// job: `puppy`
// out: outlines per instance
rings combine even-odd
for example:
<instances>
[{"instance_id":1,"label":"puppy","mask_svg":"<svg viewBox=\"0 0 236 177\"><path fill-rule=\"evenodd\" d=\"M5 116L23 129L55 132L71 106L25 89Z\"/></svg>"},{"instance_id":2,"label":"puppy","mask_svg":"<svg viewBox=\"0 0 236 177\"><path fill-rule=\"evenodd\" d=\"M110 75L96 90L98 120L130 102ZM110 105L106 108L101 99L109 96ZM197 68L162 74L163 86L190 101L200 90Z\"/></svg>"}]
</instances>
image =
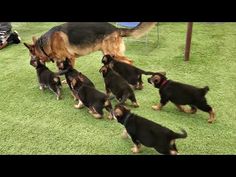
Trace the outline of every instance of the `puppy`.
<instances>
[{"instance_id":1,"label":"puppy","mask_svg":"<svg viewBox=\"0 0 236 177\"><path fill-rule=\"evenodd\" d=\"M109 97L111 92L115 95L115 96L118 101L122 104L124 104L128 98L129 99L130 99L134 107L139 107L139 106L136 100L135 95L132 89L129 85L127 81L123 79L120 75L107 66L104 66L98 71L103 74L103 78L104 78L106 92Z\"/></svg>"},{"instance_id":2,"label":"puppy","mask_svg":"<svg viewBox=\"0 0 236 177\"><path fill-rule=\"evenodd\" d=\"M72 91L72 89L71 86L71 82L69 78L70 77L75 78L79 78L84 84L89 86L91 87L95 87L95 84L94 86L93 82L80 72L73 68L73 67L69 59L64 60L66 61L57 61L56 64L59 70L59 74L61 75L65 74L66 81L68 84L71 91ZM72 95L76 101L76 96L72 93Z\"/></svg>"},{"instance_id":3,"label":"puppy","mask_svg":"<svg viewBox=\"0 0 236 177\"><path fill-rule=\"evenodd\" d=\"M109 55L104 55L102 59L102 63L105 65L107 65L122 76L133 88L138 90L142 90L143 88L142 74L148 75L152 75L155 73L153 72L147 72L132 65L122 62L115 60L113 56Z\"/></svg>"},{"instance_id":4,"label":"puppy","mask_svg":"<svg viewBox=\"0 0 236 177\"><path fill-rule=\"evenodd\" d=\"M153 75L148 80L149 83L154 85L154 87L159 89L160 97L161 97L160 104L151 107L156 110L161 110L162 107L166 105L168 101L170 101L176 105L179 110L188 113L196 113L197 109L197 108L205 112L208 112L210 116L208 120L209 123L211 123L216 119L215 117L215 113L211 106L208 105L205 96L208 91L209 91L209 87L207 86L203 88L199 88L189 85L177 82L171 80L167 80L166 75L165 73L157 73ZM189 110L185 109L180 105L188 105L192 108Z\"/></svg>"},{"instance_id":5,"label":"puppy","mask_svg":"<svg viewBox=\"0 0 236 177\"><path fill-rule=\"evenodd\" d=\"M79 109L83 107L84 104L89 110L89 113L93 115L95 118L99 118L98 119L103 117L103 110L104 108L110 113L108 117L110 119L112 119L112 115L111 114L112 110L112 106L111 103L108 98L107 95L97 90L93 87L88 86L88 85L81 81L81 79L77 77L77 78L69 76L68 78L71 85L72 90L74 94L79 101L78 105L74 105L76 106L74 107Z\"/></svg>"},{"instance_id":6,"label":"puppy","mask_svg":"<svg viewBox=\"0 0 236 177\"><path fill-rule=\"evenodd\" d=\"M40 87L39 86L40 90L44 90L45 88L49 88L51 90L56 94L57 98L57 100L59 100L61 96L61 92L60 88L62 87L59 75L51 71L46 67L44 63L35 57L31 57L30 64L31 65L34 67L35 67L37 74Z\"/></svg>"},{"instance_id":7,"label":"puppy","mask_svg":"<svg viewBox=\"0 0 236 177\"><path fill-rule=\"evenodd\" d=\"M138 153L140 151L141 145L141 144L150 147L154 148L156 151L162 154L169 155L177 155L178 151L175 142L176 139L181 138L186 138L188 133L184 130L182 130L182 134L173 132L173 131L154 122L146 119L142 117L131 113L129 109L122 105L118 104L119 105L116 105L113 111L113 115L116 120L124 126L127 132L130 136L134 144L134 147L130 150L134 153Z\"/></svg>"}]
</instances>

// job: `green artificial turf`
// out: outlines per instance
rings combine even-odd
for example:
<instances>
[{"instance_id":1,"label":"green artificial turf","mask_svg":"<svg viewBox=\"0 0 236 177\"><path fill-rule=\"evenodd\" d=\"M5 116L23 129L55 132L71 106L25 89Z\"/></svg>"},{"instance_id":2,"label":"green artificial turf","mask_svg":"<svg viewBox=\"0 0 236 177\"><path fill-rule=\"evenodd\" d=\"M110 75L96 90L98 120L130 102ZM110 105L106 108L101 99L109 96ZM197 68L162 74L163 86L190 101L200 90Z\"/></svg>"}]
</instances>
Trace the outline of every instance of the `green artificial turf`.
<instances>
[{"instance_id":1,"label":"green artificial turf","mask_svg":"<svg viewBox=\"0 0 236 177\"><path fill-rule=\"evenodd\" d=\"M209 86L210 90L206 96L209 103L215 110L217 121L212 124L207 124L208 114L200 111L193 115L186 114L178 111L172 103L168 103L160 112L152 111L151 106L159 102L158 90L147 83L147 76L143 76L145 86L142 91L135 91L140 108L131 108L133 112L172 129L177 132L182 127L189 133L186 139L177 140L177 144L180 154L236 154L236 118L235 114L236 106L235 102L236 94L236 23L194 23L193 30L191 59L188 63L183 61L186 31L186 23L160 23L159 29L160 39L158 47L155 47L156 35L156 29L152 30L148 37L147 46L144 38L138 41L126 38L126 55L134 60L135 65L145 70L156 71L167 71L167 78L200 87ZM122 125L115 121L111 121L106 118L97 120L90 115L87 109L77 110L73 108L74 103L67 85L63 85L63 100L57 101L55 95L48 91L43 92L39 90L35 69L29 65L29 54L23 43L18 45L12 45L0 51L0 154L132 154L130 150L133 144L130 139L121 139ZM102 52L96 52L80 58L76 62L76 68L89 77L100 91L104 91L103 77L97 72L101 66ZM55 25L61 23L12 23L14 29L18 30L23 42L30 42L33 35L38 37ZM154 155L158 153L152 148L143 147L141 154ZM52 70L56 70L55 64L47 63ZM117 104L114 99L111 104Z\"/></svg>"}]
</instances>

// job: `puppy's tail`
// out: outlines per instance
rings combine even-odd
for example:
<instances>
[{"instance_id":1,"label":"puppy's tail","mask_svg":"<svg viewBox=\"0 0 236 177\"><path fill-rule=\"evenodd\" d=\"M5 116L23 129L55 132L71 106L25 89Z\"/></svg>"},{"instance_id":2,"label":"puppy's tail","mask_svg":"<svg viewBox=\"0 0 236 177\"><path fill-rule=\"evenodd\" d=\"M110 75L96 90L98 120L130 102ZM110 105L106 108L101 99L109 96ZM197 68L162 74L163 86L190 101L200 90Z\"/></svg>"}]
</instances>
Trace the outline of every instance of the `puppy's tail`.
<instances>
[{"instance_id":1,"label":"puppy's tail","mask_svg":"<svg viewBox=\"0 0 236 177\"><path fill-rule=\"evenodd\" d=\"M209 90L210 90L208 86L205 87L201 89L203 97L204 96L205 96Z\"/></svg>"},{"instance_id":2,"label":"puppy's tail","mask_svg":"<svg viewBox=\"0 0 236 177\"><path fill-rule=\"evenodd\" d=\"M188 137L187 136L187 132L183 129L181 129L181 132L183 133L174 133L174 135L173 139L184 138Z\"/></svg>"},{"instance_id":3,"label":"puppy's tail","mask_svg":"<svg viewBox=\"0 0 236 177\"><path fill-rule=\"evenodd\" d=\"M138 72L141 74L148 75L152 75L156 73L154 72L144 71L144 70L137 68Z\"/></svg>"},{"instance_id":4,"label":"puppy's tail","mask_svg":"<svg viewBox=\"0 0 236 177\"><path fill-rule=\"evenodd\" d=\"M71 68L66 68L68 69L57 71L59 72L55 73L56 76L60 76L66 74L70 69Z\"/></svg>"},{"instance_id":5,"label":"puppy's tail","mask_svg":"<svg viewBox=\"0 0 236 177\"><path fill-rule=\"evenodd\" d=\"M142 22L136 27L131 29L123 28L119 28L120 35L123 37L130 37L139 38L146 34L148 32L155 26L157 22Z\"/></svg>"}]
</instances>

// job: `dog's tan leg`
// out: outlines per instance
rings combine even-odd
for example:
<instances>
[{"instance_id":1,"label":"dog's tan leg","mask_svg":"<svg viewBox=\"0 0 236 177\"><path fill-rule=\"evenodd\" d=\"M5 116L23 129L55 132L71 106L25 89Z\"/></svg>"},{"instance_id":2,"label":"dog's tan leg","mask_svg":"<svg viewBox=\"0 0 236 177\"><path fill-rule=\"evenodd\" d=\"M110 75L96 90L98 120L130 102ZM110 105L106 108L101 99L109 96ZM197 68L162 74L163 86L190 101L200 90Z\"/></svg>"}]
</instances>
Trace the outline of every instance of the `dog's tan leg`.
<instances>
[{"instance_id":1,"label":"dog's tan leg","mask_svg":"<svg viewBox=\"0 0 236 177\"><path fill-rule=\"evenodd\" d=\"M74 94L72 90L71 95L73 97L74 101L77 101L78 99Z\"/></svg>"},{"instance_id":2,"label":"dog's tan leg","mask_svg":"<svg viewBox=\"0 0 236 177\"><path fill-rule=\"evenodd\" d=\"M174 150L170 150L170 155L178 155L178 153Z\"/></svg>"},{"instance_id":3,"label":"dog's tan leg","mask_svg":"<svg viewBox=\"0 0 236 177\"><path fill-rule=\"evenodd\" d=\"M43 91L44 89L45 88L41 85L40 84L39 89Z\"/></svg>"},{"instance_id":4,"label":"dog's tan leg","mask_svg":"<svg viewBox=\"0 0 236 177\"><path fill-rule=\"evenodd\" d=\"M98 114L91 114L97 119L101 119L102 117L102 115Z\"/></svg>"},{"instance_id":5,"label":"dog's tan leg","mask_svg":"<svg viewBox=\"0 0 236 177\"><path fill-rule=\"evenodd\" d=\"M126 129L124 129L121 136L123 139L127 139L128 137L128 133Z\"/></svg>"},{"instance_id":6,"label":"dog's tan leg","mask_svg":"<svg viewBox=\"0 0 236 177\"><path fill-rule=\"evenodd\" d=\"M152 106L152 109L157 110L161 110L163 106L160 102L158 105L156 105Z\"/></svg>"},{"instance_id":7,"label":"dog's tan leg","mask_svg":"<svg viewBox=\"0 0 236 177\"><path fill-rule=\"evenodd\" d=\"M75 58L72 58L70 59L72 67L74 68L75 64Z\"/></svg>"},{"instance_id":8,"label":"dog's tan leg","mask_svg":"<svg viewBox=\"0 0 236 177\"><path fill-rule=\"evenodd\" d=\"M76 105L73 106L77 109L80 109L84 107L83 103L82 103L80 99L79 101L80 102Z\"/></svg>"},{"instance_id":9,"label":"dog's tan leg","mask_svg":"<svg viewBox=\"0 0 236 177\"><path fill-rule=\"evenodd\" d=\"M95 107L90 107L89 112L91 114L93 114L91 115L97 119L101 119L102 117L102 115L97 113L95 109L93 108Z\"/></svg>"},{"instance_id":10,"label":"dog's tan leg","mask_svg":"<svg viewBox=\"0 0 236 177\"><path fill-rule=\"evenodd\" d=\"M111 120L113 120L113 117L111 113L108 114L108 119Z\"/></svg>"},{"instance_id":11,"label":"dog's tan leg","mask_svg":"<svg viewBox=\"0 0 236 177\"><path fill-rule=\"evenodd\" d=\"M62 80L61 84L62 83L63 84L67 84L67 81L66 80Z\"/></svg>"},{"instance_id":12,"label":"dog's tan leg","mask_svg":"<svg viewBox=\"0 0 236 177\"><path fill-rule=\"evenodd\" d=\"M136 102L132 102L132 104L135 108L139 107L139 104Z\"/></svg>"},{"instance_id":13,"label":"dog's tan leg","mask_svg":"<svg viewBox=\"0 0 236 177\"><path fill-rule=\"evenodd\" d=\"M133 148L131 148L131 151L134 153L139 153L140 152L141 144L137 145L135 143Z\"/></svg>"},{"instance_id":14,"label":"dog's tan leg","mask_svg":"<svg viewBox=\"0 0 236 177\"><path fill-rule=\"evenodd\" d=\"M175 104L179 111L182 112L186 112L186 109L180 105Z\"/></svg>"},{"instance_id":15,"label":"dog's tan leg","mask_svg":"<svg viewBox=\"0 0 236 177\"><path fill-rule=\"evenodd\" d=\"M208 120L208 123L213 123L216 119L215 113L213 109L209 112L209 114L210 116Z\"/></svg>"}]
</instances>

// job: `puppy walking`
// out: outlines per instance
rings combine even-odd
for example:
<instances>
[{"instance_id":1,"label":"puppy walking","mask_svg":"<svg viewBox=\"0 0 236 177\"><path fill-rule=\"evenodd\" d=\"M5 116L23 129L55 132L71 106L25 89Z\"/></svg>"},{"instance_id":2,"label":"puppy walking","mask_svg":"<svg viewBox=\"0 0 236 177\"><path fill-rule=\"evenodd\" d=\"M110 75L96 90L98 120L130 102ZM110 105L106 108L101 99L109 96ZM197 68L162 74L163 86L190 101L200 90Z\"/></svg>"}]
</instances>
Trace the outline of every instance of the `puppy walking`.
<instances>
[{"instance_id":1,"label":"puppy walking","mask_svg":"<svg viewBox=\"0 0 236 177\"><path fill-rule=\"evenodd\" d=\"M76 79L80 79L82 83L91 87L95 87L95 86L91 80L86 76L77 70L73 68L73 67L69 59L64 60L66 61L57 61L56 63L59 70L59 74L61 75L65 74L66 81L71 91L71 93L74 98L75 101L77 99L72 90L71 83L71 79L69 79L69 77L72 78Z\"/></svg>"},{"instance_id":2,"label":"puppy walking","mask_svg":"<svg viewBox=\"0 0 236 177\"><path fill-rule=\"evenodd\" d=\"M134 144L134 147L130 150L134 153L136 153L140 152L141 144L146 145L144 146L155 148L156 151L162 154L169 155L177 155L178 151L176 145L175 140L179 138L186 138L188 133L184 130L182 130L182 134L178 133L176 133L173 131L156 123L146 119L142 117L131 113L129 109L128 109L122 105L116 105L114 109L113 114L114 118L125 127L127 132L130 136Z\"/></svg>"},{"instance_id":3,"label":"puppy walking","mask_svg":"<svg viewBox=\"0 0 236 177\"><path fill-rule=\"evenodd\" d=\"M115 71L121 75L131 86L132 87L137 90L142 90L143 88L142 74L148 75L152 75L155 73L153 72L147 72L143 70L132 65L130 65L126 63L118 61L113 57L115 56L108 55L104 55L102 59L102 62L103 64L108 66Z\"/></svg>"},{"instance_id":4,"label":"puppy walking","mask_svg":"<svg viewBox=\"0 0 236 177\"><path fill-rule=\"evenodd\" d=\"M38 59L34 57L31 57L30 64L34 67L35 67L37 73L39 85L40 85L40 90L45 90L43 89L48 88L53 91L56 95L58 101L61 97L61 90L60 90L62 86L61 83L59 75L51 71L46 67L44 63Z\"/></svg>"},{"instance_id":5,"label":"puppy walking","mask_svg":"<svg viewBox=\"0 0 236 177\"><path fill-rule=\"evenodd\" d=\"M84 105L89 109L89 113L93 115L95 118L99 119L103 117L103 109L105 108L109 113L108 118L111 119L113 118L111 114L112 110L112 106L110 101L107 95L97 90L93 87L91 87L87 85L78 78L68 77L68 78L70 81L71 87L73 92L75 96L79 101L78 105L75 105L75 108L79 109L83 107Z\"/></svg>"},{"instance_id":6,"label":"puppy walking","mask_svg":"<svg viewBox=\"0 0 236 177\"><path fill-rule=\"evenodd\" d=\"M187 113L191 113L193 114L197 112L197 108L205 112L208 112L210 116L209 117L208 122L211 123L216 120L215 115L215 113L212 107L208 104L206 99L205 96L209 90L209 87L207 86L203 88L199 88L189 85L177 82L171 80L167 80L166 75L165 73L157 73L153 75L151 76L153 77L148 78L148 82L154 86L154 87L159 89L159 91L161 99L159 104L151 107L155 110L161 110L163 106L164 106L170 101L176 105L179 110ZM188 105L192 108L189 110L181 106L184 105Z\"/></svg>"},{"instance_id":7,"label":"puppy walking","mask_svg":"<svg viewBox=\"0 0 236 177\"><path fill-rule=\"evenodd\" d=\"M138 102L137 104L136 98L134 92L130 86L129 85L127 81L123 79L120 75L107 66L104 66L98 71L103 74L103 78L104 78L106 92L109 97L112 92L115 95L117 100L122 104L124 104L128 98L129 99L130 99L134 107L139 107Z\"/></svg>"}]
</instances>

